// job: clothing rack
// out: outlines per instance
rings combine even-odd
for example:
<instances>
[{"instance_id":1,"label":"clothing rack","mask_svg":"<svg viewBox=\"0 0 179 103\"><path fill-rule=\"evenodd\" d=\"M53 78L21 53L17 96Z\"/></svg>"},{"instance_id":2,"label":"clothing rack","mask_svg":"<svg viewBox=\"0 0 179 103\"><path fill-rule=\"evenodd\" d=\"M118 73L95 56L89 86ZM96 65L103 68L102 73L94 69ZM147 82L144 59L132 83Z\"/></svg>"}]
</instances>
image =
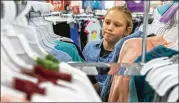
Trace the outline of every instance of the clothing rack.
<instances>
[{"instance_id":1,"label":"clothing rack","mask_svg":"<svg viewBox=\"0 0 179 103\"><path fill-rule=\"evenodd\" d=\"M148 26L147 28L148 22L148 14L150 5L150 1L145 1L144 4L144 23L143 32L144 32L142 44L142 63L145 63L145 57L146 59L145 55L146 57L147 42L147 36Z\"/></svg>"}]
</instances>

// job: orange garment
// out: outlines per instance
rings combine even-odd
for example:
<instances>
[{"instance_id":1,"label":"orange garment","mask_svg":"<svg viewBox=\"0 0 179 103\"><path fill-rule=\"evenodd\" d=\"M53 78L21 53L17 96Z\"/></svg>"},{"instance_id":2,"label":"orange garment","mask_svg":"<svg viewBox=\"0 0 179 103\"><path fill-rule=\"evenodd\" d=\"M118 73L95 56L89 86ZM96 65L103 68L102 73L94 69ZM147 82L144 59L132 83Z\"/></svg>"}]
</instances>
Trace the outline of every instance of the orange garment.
<instances>
[{"instance_id":1,"label":"orange garment","mask_svg":"<svg viewBox=\"0 0 179 103\"><path fill-rule=\"evenodd\" d=\"M21 98L13 96L8 94L3 94L5 95L1 95L1 102L28 102L26 98Z\"/></svg>"},{"instance_id":2,"label":"orange garment","mask_svg":"<svg viewBox=\"0 0 179 103\"><path fill-rule=\"evenodd\" d=\"M114 75L109 96L108 101L109 102L128 102L128 98L129 86L130 77L128 76L126 76ZM124 43L120 53L119 56L118 62L121 63L127 63L131 64L141 55L142 49L142 38L133 38L128 40ZM154 36L156 37L151 37L147 39L147 51L149 51L158 45L166 45L168 44L164 39L162 36Z\"/></svg>"}]
</instances>

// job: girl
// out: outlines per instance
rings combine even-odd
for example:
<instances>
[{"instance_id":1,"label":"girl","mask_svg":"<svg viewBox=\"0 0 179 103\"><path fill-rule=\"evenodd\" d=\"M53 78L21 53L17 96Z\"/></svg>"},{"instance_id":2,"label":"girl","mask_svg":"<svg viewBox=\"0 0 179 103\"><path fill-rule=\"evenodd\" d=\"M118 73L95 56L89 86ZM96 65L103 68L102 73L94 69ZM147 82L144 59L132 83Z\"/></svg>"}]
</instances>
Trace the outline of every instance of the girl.
<instances>
[{"instance_id":1,"label":"girl","mask_svg":"<svg viewBox=\"0 0 179 103\"><path fill-rule=\"evenodd\" d=\"M85 47L83 51L83 54L85 58L88 62L103 62L108 63L112 59L113 51L114 48L116 43L122 38L130 34L131 34L133 27L132 16L130 12L126 7L122 6L118 6L110 9L106 14L104 20L102 29L102 33L103 39L102 39L99 41L93 41L88 43ZM96 78L99 82L104 83L106 76L102 76L98 75ZM98 83L95 83L95 87L98 91L99 85Z\"/></svg>"}]
</instances>

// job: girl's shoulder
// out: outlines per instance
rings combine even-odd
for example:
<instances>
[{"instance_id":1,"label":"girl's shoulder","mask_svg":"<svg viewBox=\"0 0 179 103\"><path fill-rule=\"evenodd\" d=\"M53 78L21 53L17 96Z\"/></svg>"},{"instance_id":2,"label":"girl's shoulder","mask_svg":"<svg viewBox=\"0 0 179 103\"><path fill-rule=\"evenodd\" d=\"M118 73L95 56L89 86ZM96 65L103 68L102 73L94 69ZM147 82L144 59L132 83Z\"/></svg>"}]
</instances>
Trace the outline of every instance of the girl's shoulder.
<instances>
[{"instance_id":1,"label":"girl's shoulder","mask_svg":"<svg viewBox=\"0 0 179 103\"><path fill-rule=\"evenodd\" d=\"M86 47L100 47L102 44L103 40L98 40L96 41L91 41L87 43Z\"/></svg>"}]
</instances>

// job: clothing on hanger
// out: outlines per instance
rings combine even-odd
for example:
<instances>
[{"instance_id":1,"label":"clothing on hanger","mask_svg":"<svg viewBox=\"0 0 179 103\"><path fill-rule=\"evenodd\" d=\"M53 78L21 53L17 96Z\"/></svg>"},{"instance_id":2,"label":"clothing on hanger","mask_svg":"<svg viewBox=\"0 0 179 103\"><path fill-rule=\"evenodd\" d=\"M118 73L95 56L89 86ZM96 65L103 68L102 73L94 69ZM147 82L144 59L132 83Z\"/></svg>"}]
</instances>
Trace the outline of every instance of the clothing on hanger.
<instances>
[{"instance_id":1,"label":"clothing on hanger","mask_svg":"<svg viewBox=\"0 0 179 103\"><path fill-rule=\"evenodd\" d=\"M118 61L118 62L123 63L133 63L135 59L137 59L138 56L140 56L142 49L141 47L142 47L142 43L141 38L132 38L134 39L130 39L126 41L125 41L124 45L123 45L119 55L120 55ZM110 93L109 98L108 100L111 101L124 101L122 100L128 101L128 94L129 84L128 84L130 79L129 78L131 77L123 76L119 76L115 75L113 78L113 82L112 84ZM166 45L167 43L163 38L159 36L160 37L155 36L157 37L151 37L147 39L147 51L151 51L150 50L158 45ZM122 88L124 89L120 89L121 92L118 92L121 94L117 94L117 92L116 92L118 88ZM125 50L127 51L124 53L128 53L126 52L130 53L125 56L124 55L126 54L123 54ZM130 48L124 48L128 46L127 45L132 45L130 46L128 47ZM124 93L125 91L126 95L122 94L123 91ZM122 87L125 87L125 90L124 88ZM131 49L133 48L134 50ZM132 55L129 54L134 54ZM117 87L115 86L118 85ZM134 43L135 41L135 45ZM141 46L139 46L140 44Z\"/></svg>"},{"instance_id":2,"label":"clothing on hanger","mask_svg":"<svg viewBox=\"0 0 179 103\"><path fill-rule=\"evenodd\" d=\"M85 61L78 55L78 51L74 45L69 43L59 41L55 41L56 43L55 49L56 48L58 50L59 50L63 51L67 53L71 56L73 61L79 61L77 62Z\"/></svg>"},{"instance_id":3,"label":"clothing on hanger","mask_svg":"<svg viewBox=\"0 0 179 103\"><path fill-rule=\"evenodd\" d=\"M54 48L53 50L48 53L54 56L58 59L59 62L67 62L72 61L72 57L70 56L68 56L70 55L62 51L58 50Z\"/></svg>"},{"instance_id":4,"label":"clothing on hanger","mask_svg":"<svg viewBox=\"0 0 179 103\"><path fill-rule=\"evenodd\" d=\"M133 102L138 102L153 101L154 97L154 91L145 80L145 76L136 76L132 77L136 86L137 95L132 95L129 97L137 97L139 101L130 101ZM171 57L171 56L179 54L179 52L177 51L172 50L161 45L158 46L154 48L150 51L147 53L146 54L146 61L149 61L155 58L165 57L168 56L166 57ZM140 56L134 61L136 62L140 62L141 60L141 56ZM131 86L135 84L130 84L130 86ZM135 91L135 89L133 88L131 89Z\"/></svg>"},{"instance_id":5,"label":"clothing on hanger","mask_svg":"<svg viewBox=\"0 0 179 103\"><path fill-rule=\"evenodd\" d=\"M88 33L88 42L92 41L96 41L101 39L101 27L98 21L90 21L88 25L86 26L85 31L89 32Z\"/></svg>"}]
</instances>

